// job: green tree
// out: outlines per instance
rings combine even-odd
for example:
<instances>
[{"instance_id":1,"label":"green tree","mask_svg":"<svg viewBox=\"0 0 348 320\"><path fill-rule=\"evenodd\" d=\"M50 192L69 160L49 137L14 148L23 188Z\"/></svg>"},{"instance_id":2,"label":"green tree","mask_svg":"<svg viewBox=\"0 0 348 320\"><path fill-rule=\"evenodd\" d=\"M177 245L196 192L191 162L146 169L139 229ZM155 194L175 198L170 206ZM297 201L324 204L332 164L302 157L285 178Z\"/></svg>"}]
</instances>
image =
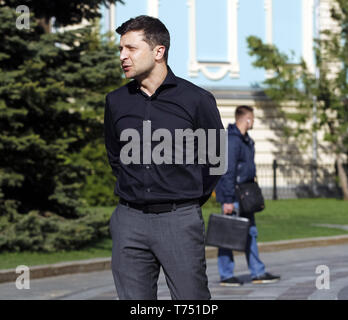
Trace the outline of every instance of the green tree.
<instances>
[{"instance_id":1,"label":"green tree","mask_svg":"<svg viewBox=\"0 0 348 320\"><path fill-rule=\"evenodd\" d=\"M344 169L344 162L348 152L348 84L347 80L348 64L348 2L344 0L335 0L331 9L331 17L336 23L338 28L334 30L325 30L321 32L319 39L315 39L315 51L317 75L311 73L303 59L297 64L292 63L292 58L281 52L273 45L263 43L261 39L251 36L247 38L250 56L256 56L253 66L271 71L272 76L264 81L266 94L278 105L286 118L296 124L296 127L287 126L283 129L287 136L298 137L298 144L311 140L312 133L320 130L324 132L324 140L330 145L330 150L335 156L338 169L339 180L343 193L344 199L348 201L348 189L347 174ZM291 113L282 108L288 101L296 101L296 111ZM315 113L316 119L308 129L308 125Z\"/></svg>"},{"instance_id":2,"label":"green tree","mask_svg":"<svg viewBox=\"0 0 348 320\"><path fill-rule=\"evenodd\" d=\"M1 0L2 5L12 8L16 8L21 5L26 5L34 15L37 24L41 27L44 32L48 33L51 31L52 23L52 17L55 17L55 26L59 27L79 24L84 19L88 21L92 21L101 17L100 9L102 5L108 7L110 3L117 3L115 2L125 3L121 0Z\"/></svg>"},{"instance_id":3,"label":"green tree","mask_svg":"<svg viewBox=\"0 0 348 320\"><path fill-rule=\"evenodd\" d=\"M99 138L86 145L82 150L80 154L81 158L88 160L90 163L90 174L87 175L86 182L83 186L80 193L80 197L84 199L88 206L116 206L116 198L114 194L115 178L112 174L106 153L104 140L103 138Z\"/></svg>"},{"instance_id":4,"label":"green tree","mask_svg":"<svg viewBox=\"0 0 348 320\"><path fill-rule=\"evenodd\" d=\"M63 32L47 33L40 23L41 15L36 16L41 2L46 3L50 1L30 1L19 3L32 5L30 30L15 28L16 17L15 6L6 6L6 2L13 4L17 1L2 1L0 7L0 61L0 249L26 249L49 250L80 246L105 234L105 219L84 216L78 209L83 203L80 199L80 193L94 165L80 154L89 144L102 141L103 131L103 117L105 94L112 88L118 87L121 82L121 71L117 55L117 46L106 37L101 36L95 21L90 21L91 25ZM58 9L56 22L66 24L73 22L80 22L83 17L89 17L87 13L80 14L63 7L62 2L49 2ZM102 1L72 1L80 7L87 3L94 12ZM71 19L66 18L71 14Z\"/></svg>"}]
</instances>

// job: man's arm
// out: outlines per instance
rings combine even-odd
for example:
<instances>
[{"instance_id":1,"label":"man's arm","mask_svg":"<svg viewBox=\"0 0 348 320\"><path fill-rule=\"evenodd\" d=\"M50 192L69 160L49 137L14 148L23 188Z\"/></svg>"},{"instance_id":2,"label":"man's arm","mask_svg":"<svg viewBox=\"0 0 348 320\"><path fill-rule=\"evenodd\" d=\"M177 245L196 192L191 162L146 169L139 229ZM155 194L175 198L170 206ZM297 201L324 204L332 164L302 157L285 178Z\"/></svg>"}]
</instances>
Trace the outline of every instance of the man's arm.
<instances>
[{"instance_id":1,"label":"man's arm","mask_svg":"<svg viewBox=\"0 0 348 320\"><path fill-rule=\"evenodd\" d=\"M113 173L117 178L120 164L120 149L115 132L114 124L112 114L109 103L109 98L110 97L106 96L106 100L104 114L104 133L105 143L107 154Z\"/></svg>"},{"instance_id":2,"label":"man's arm","mask_svg":"<svg viewBox=\"0 0 348 320\"><path fill-rule=\"evenodd\" d=\"M231 136L228 140L228 168L226 173L222 182L223 186L222 185L224 204L233 204L236 200L235 189L237 177L237 168L240 151L240 145L237 137Z\"/></svg>"},{"instance_id":3,"label":"man's arm","mask_svg":"<svg viewBox=\"0 0 348 320\"><path fill-rule=\"evenodd\" d=\"M215 98L212 94L207 92L202 97L201 102L197 110L197 122L196 129L201 128L205 130L206 136L206 148L208 149L206 153L206 165L202 165L203 193L199 201L201 206L208 200L216 185L221 175L211 175L209 170L213 167L217 167L221 164L210 164L208 154L210 150L213 154L220 155L221 150L220 139L220 130L224 128L222 124L220 114L216 104ZM216 129L216 138L210 146L208 143L208 129Z\"/></svg>"}]
</instances>

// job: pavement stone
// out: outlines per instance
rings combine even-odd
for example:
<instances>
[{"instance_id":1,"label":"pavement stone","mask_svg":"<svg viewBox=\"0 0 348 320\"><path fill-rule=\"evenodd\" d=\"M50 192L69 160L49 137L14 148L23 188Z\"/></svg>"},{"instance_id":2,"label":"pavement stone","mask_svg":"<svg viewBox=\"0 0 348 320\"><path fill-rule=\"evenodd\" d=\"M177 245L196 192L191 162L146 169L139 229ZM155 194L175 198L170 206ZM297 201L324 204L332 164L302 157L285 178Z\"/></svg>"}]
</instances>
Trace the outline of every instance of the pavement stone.
<instances>
[{"instance_id":1,"label":"pavement stone","mask_svg":"<svg viewBox=\"0 0 348 320\"><path fill-rule=\"evenodd\" d=\"M107 258L99 258L76 261L70 261L46 265L30 266L30 275L31 279L35 279L40 278L56 276L67 274L79 273L96 271L107 270L111 269L111 257ZM340 235L338 236L320 237L299 239L275 241L269 242L259 242L258 244L259 252L265 252L280 251L290 249L313 247L322 246L320 247L344 244L348 244L348 235ZM18 276L15 269L7 269L5 270L0 270L0 283L10 282L14 282ZM215 258L217 255L217 247L206 246L206 259ZM244 253L239 252L235 252L236 256Z\"/></svg>"},{"instance_id":2,"label":"pavement stone","mask_svg":"<svg viewBox=\"0 0 348 320\"><path fill-rule=\"evenodd\" d=\"M321 247L300 248L273 252L261 252L260 255L268 272L281 275L282 279L278 283L256 285L252 284L244 255L235 256L236 267L235 275L242 278L245 282L242 287L223 287L219 285L219 276L216 258L207 259L207 271L209 282L209 286L213 300L338 300L348 300L348 246L343 244ZM110 269L96 272L70 274L30 280L30 289L17 290L14 281L0 284L0 300L117 300L117 295ZM316 278L321 275L315 273L318 265L326 265L330 272L330 288L318 290L316 286ZM164 300L171 299L162 270L158 282L158 300Z\"/></svg>"}]
</instances>

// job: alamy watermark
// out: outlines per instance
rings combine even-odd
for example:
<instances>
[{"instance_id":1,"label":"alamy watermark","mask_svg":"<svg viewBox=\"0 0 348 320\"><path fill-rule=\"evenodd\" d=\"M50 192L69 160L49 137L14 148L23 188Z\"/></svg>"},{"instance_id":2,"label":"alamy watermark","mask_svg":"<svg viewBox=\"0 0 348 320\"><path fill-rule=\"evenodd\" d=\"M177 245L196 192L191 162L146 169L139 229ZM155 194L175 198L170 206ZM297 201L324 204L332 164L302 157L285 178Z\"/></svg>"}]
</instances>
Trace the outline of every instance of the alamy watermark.
<instances>
[{"instance_id":1,"label":"alamy watermark","mask_svg":"<svg viewBox=\"0 0 348 320\"><path fill-rule=\"evenodd\" d=\"M120 137L120 141L130 141L122 147L120 153L120 159L123 164L149 164L153 163L157 165L164 164L209 164L209 175L223 175L227 170L227 147L226 149L227 134L224 129L217 130L215 129L209 129L205 130L201 128L195 130L189 129L174 129L174 137L170 130L164 128L156 129L152 134L151 125L151 121L143 121L142 140L139 132L135 129L129 128L122 131ZM156 146L152 147L152 142L156 142ZM141 160L141 147L143 156Z\"/></svg>"},{"instance_id":2,"label":"alamy watermark","mask_svg":"<svg viewBox=\"0 0 348 320\"><path fill-rule=\"evenodd\" d=\"M17 13L21 14L17 17L16 22L16 28L20 30L25 29L30 29L30 11L28 6L24 5L19 5L16 9L16 13Z\"/></svg>"},{"instance_id":3,"label":"alamy watermark","mask_svg":"<svg viewBox=\"0 0 348 320\"><path fill-rule=\"evenodd\" d=\"M329 290L330 288L330 270L328 266L324 265L318 265L316 268L316 274L321 274L316 278L316 282L315 284L317 289L320 290L324 289Z\"/></svg>"},{"instance_id":4,"label":"alamy watermark","mask_svg":"<svg viewBox=\"0 0 348 320\"><path fill-rule=\"evenodd\" d=\"M20 274L17 278L15 284L17 289L21 290L24 289L30 289L30 271L29 267L24 265L19 265L21 266L17 266L16 271L17 275L18 273Z\"/></svg>"}]
</instances>

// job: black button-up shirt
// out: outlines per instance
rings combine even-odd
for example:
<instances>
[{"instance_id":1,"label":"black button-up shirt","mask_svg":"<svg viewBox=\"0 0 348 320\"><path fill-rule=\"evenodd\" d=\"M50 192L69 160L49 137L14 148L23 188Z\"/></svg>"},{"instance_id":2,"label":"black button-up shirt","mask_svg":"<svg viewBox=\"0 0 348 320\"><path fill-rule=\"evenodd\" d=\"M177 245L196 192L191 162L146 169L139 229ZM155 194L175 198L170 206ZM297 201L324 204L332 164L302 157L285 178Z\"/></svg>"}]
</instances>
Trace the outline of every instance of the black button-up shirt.
<instances>
[{"instance_id":1,"label":"black button-up shirt","mask_svg":"<svg viewBox=\"0 0 348 320\"><path fill-rule=\"evenodd\" d=\"M166 78L153 95L149 96L141 90L138 84L135 80L109 93L106 97L106 102L104 119L105 141L108 157L113 173L117 177L114 193L127 201L142 204L146 204L197 199L202 204L209 198L220 176L208 174L210 164L203 165L198 163L190 164L185 164L185 151L183 164L169 163L158 164L141 162L141 164L123 164L120 158L121 149L130 141L120 141L120 135L123 130L131 128L139 131L140 145L140 159L143 159L143 121L148 121L151 126L151 131L161 128L169 130L172 134L174 147L175 129L190 129L194 131L199 128L208 129L217 129L218 133L223 127L215 99L212 94L188 81L175 76L169 67ZM219 134L216 135L217 155L220 151ZM151 141L151 151L159 142Z\"/></svg>"}]
</instances>

